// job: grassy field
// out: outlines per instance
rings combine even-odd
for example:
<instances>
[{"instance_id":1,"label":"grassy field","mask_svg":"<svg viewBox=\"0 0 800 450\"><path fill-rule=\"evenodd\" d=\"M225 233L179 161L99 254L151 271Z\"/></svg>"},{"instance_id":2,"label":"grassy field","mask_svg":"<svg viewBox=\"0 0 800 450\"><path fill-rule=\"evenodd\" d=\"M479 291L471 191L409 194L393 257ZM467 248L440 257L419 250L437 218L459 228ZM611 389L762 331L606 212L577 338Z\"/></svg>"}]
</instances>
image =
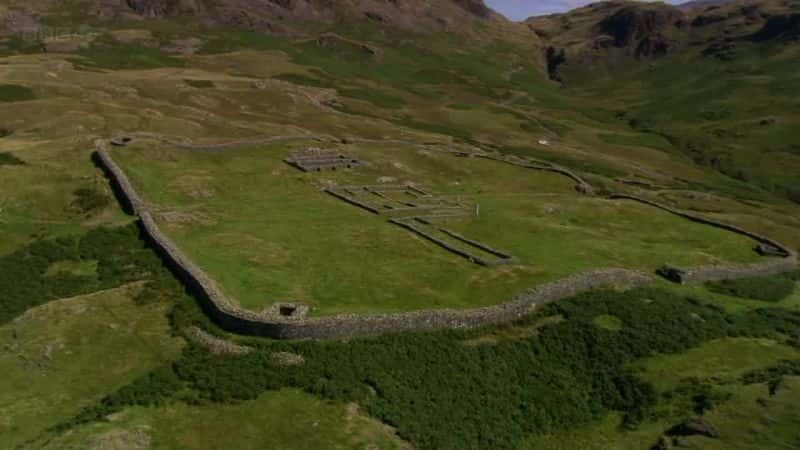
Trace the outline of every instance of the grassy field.
<instances>
[{"instance_id":1,"label":"grassy field","mask_svg":"<svg viewBox=\"0 0 800 450\"><path fill-rule=\"evenodd\" d=\"M197 449L258 449L293 450L316 449L347 450L354 449L397 450L409 448L394 435L391 428L366 416L354 405L345 405L323 401L313 396L293 390L267 392L256 399L231 405L219 404L191 405L180 403L154 407L134 407L114 415L113 420L107 423L87 425L47 442L42 448L49 449L76 448L143 448L184 450Z\"/></svg>"},{"instance_id":2,"label":"grassy field","mask_svg":"<svg viewBox=\"0 0 800 450\"><path fill-rule=\"evenodd\" d=\"M0 385L0 447L14 448L40 436L47 428L71 417L83 408L145 373L175 358L182 346L182 339L171 337L164 304L139 306L131 299L141 286L132 286L54 302L31 310L16 320L0 327L0 367L4 373Z\"/></svg>"},{"instance_id":3,"label":"grassy field","mask_svg":"<svg viewBox=\"0 0 800 450\"><path fill-rule=\"evenodd\" d=\"M341 24L341 35L380 48L382 58L368 58L349 42L331 51L313 42L232 30L189 28L177 20L121 22L86 38L89 45L73 53L40 53L41 44L0 37L0 255L6 256L37 241L130 222L113 200L107 181L89 159L94 140L134 130L205 142L220 142L277 135L306 136L290 143L219 153L196 153L149 144L114 151L168 234L246 308L260 309L280 300L309 302L315 315L488 305L542 282L603 265L652 270L666 262L685 265L758 260L752 242L635 204L578 196L567 178L483 160L457 158L420 146L350 144L340 146L369 163L355 172L304 174L280 162L288 151L310 145L313 136L337 143L355 138L475 146L547 159L573 168L602 188L647 194L800 245L800 208L768 191L796 184L796 46L771 54L750 53L733 67L706 60L689 73L680 59L560 90L531 61L532 48L499 42L466 48L450 34L398 34L374 25ZM172 292L163 303L142 304L139 284L45 304L0 327L0 447L101 448L404 448L390 428L366 416L381 417L430 448L469 442L497 443L497 432L506 428L504 446L526 432L576 423L614 406L598 406L597 380L616 393L605 366L592 366L598 356L616 362L646 338L670 346L698 322L683 309L712 314L694 303L670 298L656 304L620 301L576 319L565 312L527 322L460 335L447 333L328 344L247 341L260 348L282 347L308 356L307 366L282 371L254 356L253 363L179 351L184 345L168 324L169 302L186 307L188 299ZM676 390L691 376L712 384L711 392L730 396L703 415L723 433L719 441L691 438L697 448L796 448L798 381L789 377L771 398L765 385L741 385L739 375L797 355L781 335L717 338L682 353L655 356L628 366L662 394ZM320 192L328 184L376 184L413 182L482 211L479 217L436 223L515 255L519 264L482 269L368 213ZM199 376L183 381L197 393L158 405L125 408L106 422L81 425L59 436L44 432L151 370L173 364ZM612 412L572 431L528 438L523 448L641 449L650 447L675 419L656 418L623 433L623 414ZM763 308L800 309L800 290L774 303L746 298L748 290L713 292L704 286L674 286L660 280L657 286L737 314L754 314ZM87 260L58 261L41 270L45 282L67 276L94 278L107 269ZM146 44L200 36L199 53L181 56ZM688 143L719 159L717 163L687 150ZM618 182L625 177L653 185L642 189ZM588 306L570 303L573 316ZM230 402L213 400L245 392Z\"/></svg>"},{"instance_id":4,"label":"grassy field","mask_svg":"<svg viewBox=\"0 0 800 450\"><path fill-rule=\"evenodd\" d=\"M761 46L739 45L734 59L727 61L701 56L692 51L672 56L648 65L631 63L625 70L599 76L596 71L590 80L578 72L573 78L575 99L583 97L595 105L604 104L608 110L617 113L618 121L629 123L634 129L650 133L649 137L639 138L605 134L600 137L610 143L626 145L639 140L641 146L662 149L674 154L683 153L698 162L736 179L779 192L794 195L800 166L796 144L798 136L797 102L785 93L798 87L795 63L798 53L797 46L783 45ZM665 142L663 136L668 137L671 142Z\"/></svg>"},{"instance_id":5,"label":"grassy field","mask_svg":"<svg viewBox=\"0 0 800 450\"><path fill-rule=\"evenodd\" d=\"M457 158L430 150L402 147L357 145L344 150L368 162L368 167L352 171L304 174L280 161L291 148L278 146L211 153L190 152L153 146L140 146L114 152L145 199L152 201L167 232L240 303L247 308L260 309L282 299L310 303L313 314L415 310L421 308L470 307L498 303L533 285L582 271L602 267L631 267L651 272L666 262L683 265L754 261L753 242L732 234L693 223L641 205L579 196L572 188L573 181L559 175L479 159ZM383 219L319 192L326 184L353 185L377 184L381 180L417 183L429 191L466 204L471 211L480 203L480 216L463 219L437 219L436 223L515 255L518 265L480 268L391 225Z\"/></svg>"},{"instance_id":6,"label":"grassy field","mask_svg":"<svg viewBox=\"0 0 800 450\"><path fill-rule=\"evenodd\" d=\"M681 354L659 356L637 362L636 367L643 379L653 384L660 396L672 392L690 379L712 384L712 391L724 399L703 417L720 432L721 438L687 437L686 442L693 447L707 449L762 449L766 450L792 448L799 442L796 430L798 414L797 402L800 397L800 378L788 378L775 396L769 396L766 384L744 386L739 379L749 370L766 367L783 359L796 357L798 350L768 339L726 338L710 342ZM521 448L543 450L564 450L576 448L591 450L636 450L653 447L662 433L675 424L666 418L641 425L634 430L621 430L621 417L611 414L592 425L572 432L547 435L528 440ZM665 401L666 410L660 413L669 416L682 407L676 402Z\"/></svg>"}]
</instances>

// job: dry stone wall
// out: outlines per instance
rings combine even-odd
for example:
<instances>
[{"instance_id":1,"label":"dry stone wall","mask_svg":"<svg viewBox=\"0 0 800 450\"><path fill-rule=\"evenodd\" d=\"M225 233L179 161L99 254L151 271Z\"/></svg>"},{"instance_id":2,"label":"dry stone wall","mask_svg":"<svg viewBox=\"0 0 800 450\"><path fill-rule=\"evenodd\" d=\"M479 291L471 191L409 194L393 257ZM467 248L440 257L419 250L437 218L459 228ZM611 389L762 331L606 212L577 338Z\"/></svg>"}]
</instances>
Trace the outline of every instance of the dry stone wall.
<instances>
[{"instance_id":1,"label":"dry stone wall","mask_svg":"<svg viewBox=\"0 0 800 450\"><path fill-rule=\"evenodd\" d=\"M143 232L166 263L195 295L208 315L224 329L238 334L285 339L314 339L377 335L391 333L434 330L444 328L470 328L503 323L515 320L529 314L541 305L603 287L614 286L634 288L649 285L653 280L651 276L641 272L623 269L601 269L578 274L553 282L541 285L520 294L505 304L467 310L428 310L397 314L341 315L317 318L282 316L268 310L257 312L243 309L229 300L217 284L187 257L161 230L125 174L109 154L104 143L97 143L94 159L101 166L132 213L138 216ZM635 200L669 211L695 221L734 231L788 252L787 260L794 266L796 262L796 253L769 239L729 225L719 223L678 211L647 200L631 196L618 195L614 198ZM699 268L686 271L686 282L719 276L751 276L755 269L742 266L734 269ZM779 269L761 265L761 271L770 272ZM774 261L765 264L778 264Z\"/></svg>"},{"instance_id":2,"label":"dry stone wall","mask_svg":"<svg viewBox=\"0 0 800 450\"><path fill-rule=\"evenodd\" d=\"M200 346L205 348L215 355L222 355L239 356L251 353L254 349L251 347L241 345L222 339L218 338L195 326L191 326L185 330L185 334L191 341Z\"/></svg>"},{"instance_id":3,"label":"dry stone wall","mask_svg":"<svg viewBox=\"0 0 800 450\"><path fill-rule=\"evenodd\" d=\"M113 160L104 146L97 146L96 159L132 207L132 211L138 215L144 233L169 266L196 296L205 310L223 329L240 334L285 339L328 338L375 335L400 332L433 330L448 327L454 328L475 327L508 322L527 315L543 304L598 288L612 286L639 287L650 283L653 279L648 274L622 269L610 269L591 271L539 286L523 293L504 304L469 310L431 310L392 314L360 315L341 315L318 318L305 318L283 317L263 312L256 312L243 309L231 302L213 280L198 267L169 239L164 235L123 172Z\"/></svg>"},{"instance_id":4,"label":"dry stone wall","mask_svg":"<svg viewBox=\"0 0 800 450\"><path fill-rule=\"evenodd\" d=\"M540 164L524 158L513 155L504 155L485 153L479 153L474 156L531 169L553 172L566 176L576 182L575 188L578 193L589 196L594 196L595 192L593 187L581 177L572 171L564 167L553 164Z\"/></svg>"},{"instance_id":5,"label":"dry stone wall","mask_svg":"<svg viewBox=\"0 0 800 450\"><path fill-rule=\"evenodd\" d=\"M776 251L774 252L784 256L776 258L771 257L765 262L751 264L729 265L712 265L687 268L671 267L662 268L661 273L667 278L680 283L717 281L774 275L793 271L797 269L797 255L795 251L788 247L765 236L745 230L739 227L721 222L667 206L651 200L628 194L614 194L609 198L634 201L660 209L695 222L732 232L749 238Z\"/></svg>"}]
</instances>

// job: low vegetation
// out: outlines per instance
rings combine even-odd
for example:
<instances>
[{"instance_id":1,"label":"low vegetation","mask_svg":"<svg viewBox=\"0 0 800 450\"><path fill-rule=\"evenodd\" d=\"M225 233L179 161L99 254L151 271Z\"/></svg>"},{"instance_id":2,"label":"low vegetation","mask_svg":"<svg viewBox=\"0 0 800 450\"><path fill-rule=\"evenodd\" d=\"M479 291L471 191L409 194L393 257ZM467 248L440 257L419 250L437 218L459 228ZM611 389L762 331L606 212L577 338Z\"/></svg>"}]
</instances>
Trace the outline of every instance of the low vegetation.
<instances>
[{"instance_id":1,"label":"low vegetation","mask_svg":"<svg viewBox=\"0 0 800 450\"><path fill-rule=\"evenodd\" d=\"M666 409L668 418L706 412L727 399L703 383L681 384L669 400L658 396L652 385L638 377L628 366L639 359L659 353L677 353L724 336L781 337L782 333L800 336L800 313L781 309L766 309L730 315L720 308L663 291L650 289L626 292L600 291L553 304L515 326L533 326L552 315L560 318L530 334L485 345L464 345L491 330L451 331L423 334L407 334L338 342L301 342L297 343L248 341L261 350L243 357L219 358L197 347L188 348L177 362L134 382L63 425L61 429L102 418L129 405L185 401L235 402L256 398L264 391L293 386L332 400L358 403L373 415L396 427L401 436L422 449L457 448L516 448L525 436L551 433L590 423L613 410L622 412L626 428L634 429L643 422L663 417L665 400L675 406ZM278 367L270 355L274 350L301 354L306 362L300 367ZM200 311L186 304L173 312L173 323L203 322ZM615 316L614 331L597 326L597 317Z\"/></svg>"},{"instance_id":2,"label":"low vegetation","mask_svg":"<svg viewBox=\"0 0 800 450\"><path fill-rule=\"evenodd\" d=\"M312 316L471 307L496 303L532 286L596 267L617 266L650 271L667 261L679 266L759 261L751 241L632 203L577 196L571 179L476 158L458 158L437 150L479 148L541 159L573 169L602 192L637 190L636 181L675 205L759 230L796 248L798 207L779 195L799 202L797 44L747 43L711 56L686 42L661 59L634 60L615 47L615 68L583 63L558 40L575 43L600 58L608 55L593 27L613 2L581 11L580 20L559 21L535 39L523 24L509 36L489 26L469 34L396 30L397 22L343 21L330 25L337 36L325 35L325 24L269 22L292 31L286 35L212 27L194 17L95 21L74 52L43 52L49 42L17 36L0 37L3 75L0 102L0 124L16 133L0 144L0 350L0 448L136 446L160 448L393 448L392 444L351 435L395 429L416 448L646 449L674 425L699 415L719 429L722 439L687 438L692 446L710 450L795 448L798 430L800 321L795 283L783 277L677 288L657 280L664 290L602 291L558 302L521 321L500 327L326 342L277 342L231 335L216 327L140 238L137 226L87 228L99 223L127 223L88 160L92 140L112 133L145 132L198 142L222 142L285 135L310 137L273 145L216 152L177 151L153 139L112 150L166 233L243 307L259 310L277 299L309 303ZM362 185L415 183L432 192L468 204L469 220L442 220L451 230L514 254L516 264L482 269L318 191L331 183ZM357 170L304 175L280 161L287 153L311 146L340 149L368 163ZM192 344L181 353L185 328L194 326L257 351L241 357L215 356ZM86 9L72 1L57 3L73 13L74 25L87 23ZM281 366L274 352L292 353L303 366ZM59 27L57 14L34 15L45 27ZM688 23L674 33L693 29L706 47L706 32ZM574 38L571 33L591 29L592 35ZM727 20L740 18L736 4Z\"/></svg>"},{"instance_id":3,"label":"low vegetation","mask_svg":"<svg viewBox=\"0 0 800 450\"><path fill-rule=\"evenodd\" d=\"M778 302L788 297L793 294L800 279L800 272L757 278L748 278L733 280L728 280L717 282L706 283L707 288L713 292L745 299L757 300L767 302Z\"/></svg>"},{"instance_id":4,"label":"low vegetation","mask_svg":"<svg viewBox=\"0 0 800 450\"><path fill-rule=\"evenodd\" d=\"M12 154L7 152L0 152L0 166L5 165L23 165L25 161L23 161Z\"/></svg>"},{"instance_id":5,"label":"low vegetation","mask_svg":"<svg viewBox=\"0 0 800 450\"><path fill-rule=\"evenodd\" d=\"M87 215L105 208L111 203L110 197L103 192L94 187L90 188L80 188L74 191L75 200L73 201L72 206L81 213Z\"/></svg>"},{"instance_id":6,"label":"low vegetation","mask_svg":"<svg viewBox=\"0 0 800 450\"><path fill-rule=\"evenodd\" d=\"M215 87L215 83L210 80L194 79L185 79L184 82L188 85L195 88L202 89L209 89Z\"/></svg>"},{"instance_id":7,"label":"low vegetation","mask_svg":"<svg viewBox=\"0 0 800 450\"><path fill-rule=\"evenodd\" d=\"M688 266L715 263L708 255L732 262L757 261L749 239L699 224L642 205L579 196L574 190L574 181L562 175L476 158L459 158L437 151L418 151L405 145L348 145L348 152L370 164L355 170L302 175L281 160L288 150L285 145L249 148L221 153L174 152L169 162L157 156L158 150L141 147L114 150L113 154L143 199L178 213L181 222L162 220L163 230L243 307L257 310L269 306L275 297L308 303L312 315L404 311L445 307L464 308L497 304L534 285L599 267L626 267L652 271L666 260ZM483 268L427 244L381 218L319 192L317 184L321 177L341 185L369 185L382 178L414 182L445 199L459 199L468 213L461 219L436 219L438 225L510 253L517 259L513 265ZM480 204L480 215L474 215L475 204ZM608 237L597 240L595 232Z\"/></svg>"},{"instance_id":8,"label":"low vegetation","mask_svg":"<svg viewBox=\"0 0 800 450\"><path fill-rule=\"evenodd\" d=\"M20 102L34 100L36 97L33 91L30 87L11 84L0 84L0 102L4 102L8 103L13 102Z\"/></svg>"},{"instance_id":9,"label":"low vegetation","mask_svg":"<svg viewBox=\"0 0 800 450\"><path fill-rule=\"evenodd\" d=\"M120 42L108 37L96 39L87 49L81 49L77 53L81 58L72 58L71 61L79 67L86 69L129 70L135 70L152 69L166 67L182 67L186 64L183 59L170 55L158 48L153 48L135 44Z\"/></svg>"},{"instance_id":10,"label":"low vegetation","mask_svg":"<svg viewBox=\"0 0 800 450\"><path fill-rule=\"evenodd\" d=\"M155 274L164 273L161 262L139 237L139 231L135 224L120 228L96 228L81 236L68 236L36 241L9 254L0 257L0 289L3 293L3 301L0 305L0 324L10 321L28 309L51 300L80 295L111 288L135 281L149 279ZM70 271L50 271L51 266L65 261L80 262L89 262L97 266L96 273L74 273Z\"/></svg>"},{"instance_id":11,"label":"low vegetation","mask_svg":"<svg viewBox=\"0 0 800 450\"><path fill-rule=\"evenodd\" d=\"M775 365L764 368L751 371L746 374L742 377L743 382L747 384L756 384L767 383L769 387L769 394L774 396L786 376L800 376L800 359L796 360L784 360Z\"/></svg>"}]
</instances>

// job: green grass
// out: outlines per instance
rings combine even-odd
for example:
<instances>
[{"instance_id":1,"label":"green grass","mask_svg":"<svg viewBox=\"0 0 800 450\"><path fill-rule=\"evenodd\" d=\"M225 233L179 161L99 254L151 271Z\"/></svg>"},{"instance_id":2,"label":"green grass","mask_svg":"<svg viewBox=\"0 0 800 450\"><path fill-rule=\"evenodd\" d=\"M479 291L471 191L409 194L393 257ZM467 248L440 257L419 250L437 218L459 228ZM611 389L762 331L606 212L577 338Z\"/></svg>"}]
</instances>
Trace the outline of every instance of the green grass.
<instances>
[{"instance_id":1,"label":"green grass","mask_svg":"<svg viewBox=\"0 0 800 450\"><path fill-rule=\"evenodd\" d=\"M66 236L35 241L11 253L0 256L0 287L4 293L3 302L0 306L0 324L10 321L28 309L59 298L88 294L100 290L118 287L131 282L146 280L159 275L165 276L160 260L151 252L139 238L139 232L134 224L119 228L96 228L81 236ZM85 270L90 267L97 270Z\"/></svg>"},{"instance_id":2,"label":"green grass","mask_svg":"<svg viewBox=\"0 0 800 450\"><path fill-rule=\"evenodd\" d=\"M0 346L7 350L0 353L0 367L4 374L0 382L0 446L6 448L33 447L29 441L40 436L47 428L71 417L83 408L137 377L174 358L180 350L181 340L170 336L164 303L139 307L132 299L136 292L135 286L55 302L29 311L15 323L0 326Z\"/></svg>"},{"instance_id":3,"label":"green grass","mask_svg":"<svg viewBox=\"0 0 800 450\"><path fill-rule=\"evenodd\" d=\"M450 137L486 146L507 147L579 170L599 186L615 177L634 176L667 186L759 201L746 205L725 199L677 200L682 206L700 204L731 221L796 245L797 211L764 190L796 187L796 56L789 45L776 58L751 59L773 79L758 87L743 67L703 66L687 76L682 61L668 60L650 73L620 74L593 99L555 88L529 62L534 50L497 43L465 49L453 34L416 35L384 29L345 30L341 34L381 48L381 58L368 58L356 47L332 50L253 32L203 31L204 54L184 59L102 40L76 57L78 72L51 55L24 56L41 48L0 48L0 53L21 55L1 61L8 84L23 81L41 100L0 107L0 125L16 130L1 151L24 158L25 167L0 167L0 259L54 236L79 236L98 225L130 221L113 206L78 215L73 202L108 197L106 183L88 161L92 137L135 129L200 140L225 141L266 135L304 133L340 138L365 137L448 142ZM348 418L345 402L358 401L364 411L398 426L422 448L513 447L530 434L551 433L530 448L648 448L678 417L657 418L630 432L632 405L611 405L626 412L609 412L606 395L640 383L607 384L620 365L603 363L667 348L683 359L652 359L654 377L667 379L676 401L656 410L684 412L697 406L691 396L702 395L715 406L704 413L724 432L722 441L696 441L696 448L793 448L798 390L790 376L772 398L766 385L739 386L738 374L796 356L783 333L796 333L798 323L776 317L800 309L800 291L774 304L712 292L702 285L671 288L721 308L743 337L700 336L710 342L685 353L683 332L713 325L723 312L674 298L639 311L631 297L611 307L596 294L528 322L464 333L393 337L344 343L274 344L308 356L309 365L277 375L268 358L243 361L190 354L178 364L192 388L159 406L126 408L110 422L82 426L58 438L42 432L155 367L171 367L177 340L170 338L161 301L179 299L172 314L174 328L209 321L203 315L180 319L179 306L188 306L179 285L165 292L160 267L89 258L30 263L48 279L79 278L80 286L62 295L75 295L97 288L103 271L128 267L145 270L143 290L56 301L21 316L22 309L56 298L34 288L16 313L21 354L0 354L6 380L0 392L0 447L28 447L53 437L52 448L99 446L124 441L131 434L148 436L156 447L199 447L215 445L243 448L361 448L388 443L375 421ZM757 260L751 242L636 205L576 197L569 179L480 160L457 159L414 147L348 147L371 165L356 172L306 176L279 163L289 148L276 146L212 155L191 155L164 148L123 150L117 154L170 235L241 303L257 310L275 301L299 299L314 305L313 314L478 306L504 300L520 290L576 271L612 265L651 270L665 262L687 265ZM519 266L480 269L319 191L326 181L374 185L381 176L417 182L433 191L481 204L481 217L446 225L520 257ZM199 32L169 20L118 23L120 27L153 29L161 42ZM305 100L304 87L338 88L345 114L332 113ZM523 119L522 111L540 117L561 136L548 151L532 146L543 130ZM295 83L290 96L281 89L254 90L251 79L273 77ZM213 81L224 88L189 93L174 88L189 79ZM32 286L20 275L2 289L5 301ZM513 92L524 94L508 103L521 111L514 114L492 106ZM9 325L0 327L0 348L14 348ZM28 318L70 304L28 329ZM729 68L745 74L735 82L721 80ZM95 70L160 68L157 80L148 72ZM284 427L296 421L307 426L299 433ZM164 358L143 356L169 346ZM268 353L273 344L247 340ZM104 187L93 193L74 195L88 186ZM52 365L41 358L52 343ZM685 381L685 375L703 379L698 385ZM693 165L694 159L722 173ZM308 391L274 390L286 385ZM627 126L635 118L642 133ZM198 102L209 115L197 114Z\"/></svg>"},{"instance_id":4,"label":"green grass","mask_svg":"<svg viewBox=\"0 0 800 450\"><path fill-rule=\"evenodd\" d=\"M588 104L607 104L609 110L624 111L619 117L631 124L634 130L653 134L636 137L618 133L602 133L599 138L614 144L643 146L686 155L699 164L707 166L731 178L749 183L784 196L798 183L800 159L790 145L798 139L798 110L785 92L799 87L796 72L791 66L799 54L795 46L768 47L741 45L734 61L725 62L697 55L690 51L676 54L654 63L653 67L644 64L630 65L607 76L575 74L574 87L591 98Z\"/></svg>"},{"instance_id":5,"label":"green grass","mask_svg":"<svg viewBox=\"0 0 800 450\"><path fill-rule=\"evenodd\" d=\"M267 50L278 48L281 40L272 36L254 31L250 31L234 29L229 29L208 33L206 42L201 50L202 54L219 54L242 49Z\"/></svg>"},{"instance_id":6,"label":"green grass","mask_svg":"<svg viewBox=\"0 0 800 450\"><path fill-rule=\"evenodd\" d=\"M198 404L175 403L156 407L136 407L125 410L112 422L86 425L56 438L49 442L46 448L60 448L83 447L99 440L131 439L144 434L153 448L188 449L202 449L217 448L303 450L308 449L363 449L388 450L404 448L403 444L394 436L390 428L366 416L355 407L321 400L311 395L294 390L269 391L255 399L235 404Z\"/></svg>"},{"instance_id":7,"label":"green grass","mask_svg":"<svg viewBox=\"0 0 800 450\"><path fill-rule=\"evenodd\" d=\"M572 155L553 150L547 150L525 146L504 146L499 148L499 151L504 154L532 157L563 166L580 172L591 173L611 178L622 176L626 173L610 164L601 158L587 158Z\"/></svg>"},{"instance_id":8,"label":"green grass","mask_svg":"<svg viewBox=\"0 0 800 450\"><path fill-rule=\"evenodd\" d=\"M81 277L88 277L94 279L97 277L98 269L97 267L98 261L84 261L64 260L51 263L44 274L45 277L54 276L54 277L65 274Z\"/></svg>"},{"instance_id":9,"label":"green grass","mask_svg":"<svg viewBox=\"0 0 800 450\"><path fill-rule=\"evenodd\" d=\"M345 97L366 101L378 107L388 109L401 109L406 103L403 99L387 94L377 90L362 86L351 88L338 90L339 94Z\"/></svg>"},{"instance_id":10,"label":"green grass","mask_svg":"<svg viewBox=\"0 0 800 450\"><path fill-rule=\"evenodd\" d=\"M10 84L0 84L0 102L12 103L13 102L22 102L36 99L36 96L34 92L30 87Z\"/></svg>"},{"instance_id":11,"label":"green grass","mask_svg":"<svg viewBox=\"0 0 800 450\"><path fill-rule=\"evenodd\" d=\"M23 37L23 36L13 34L0 39L0 56L10 56L22 54L34 54L42 52L42 46L40 42Z\"/></svg>"},{"instance_id":12,"label":"green grass","mask_svg":"<svg viewBox=\"0 0 800 450\"><path fill-rule=\"evenodd\" d=\"M460 448L516 449L527 436L541 436L591 425L610 413L621 412L626 431L663 430L697 410L708 415L736 397L741 372L770 365L798 352L784 343L799 338L797 311L777 310L728 313L721 308L664 290L646 289L625 292L597 291L551 304L512 325L474 330L448 330L432 333L391 335L375 338L328 342L281 342L245 339L241 340L257 349L246 357L218 358L198 348L188 349L172 367L155 373L175 387L164 389L147 377L114 393L64 425L79 424L88 418L96 421L129 405L162 405L182 399L204 400L222 404L252 400L271 390L293 387L339 402L355 401L374 416L397 427L399 435L419 449ZM303 355L303 366L276 366L269 355L277 350ZM201 313L185 304L173 312L174 323L185 323ZM596 318L606 315L618 318L625 326L615 332L596 326ZM685 379L675 367L693 378ZM667 376L660 376L662 370L672 370ZM791 339L781 333L788 329ZM731 352L738 357L725 359Z\"/></svg>"},{"instance_id":13,"label":"green grass","mask_svg":"<svg viewBox=\"0 0 800 450\"><path fill-rule=\"evenodd\" d=\"M280 160L289 151L284 145L264 148L211 154L173 153L179 163L160 163L152 157L154 149L123 150L114 152L143 197L190 219L182 223L162 222L167 233L244 307L258 309L287 298L308 303L315 315L349 312L403 311L432 308L481 306L505 301L514 294L542 282L600 267L633 267L650 272L667 261L687 266L725 261L749 261L758 259L749 240L636 204L581 197L574 193L572 181L562 176L479 159L461 158L430 152L424 154L401 147L352 147L347 150L371 164L355 171L302 174ZM497 248L509 251L520 261L518 265L480 268L412 235L376 216L344 203L319 191L320 180L331 180L341 184L375 184L379 178L388 176L399 182L415 181L436 193L459 199L471 208L479 202L482 216L439 224Z\"/></svg>"},{"instance_id":14,"label":"green grass","mask_svg":"<svg viewBox=\"0 0 800 450\"><path fill-rule=\"evenodd\" d=\"M620 319L612 315L606 315L600 315L594 318L593 323L598 327L610 331L619 331L623 329L624 325Z\"/></svg>"},{"instance_id":15,"label":"green grass","mask_svg":"<svg viewBox=\"0 0 800 450\"><path fill-rule=\"evenodd\" d=\"M116 70L140 70L167 67L182 67L186 64L185 60L168 54L157 48L151 48L140 45L116 41L110 38L95 40L89 48L80 50L77 53L81 58L73 58L72 62L82 68Z\"/></svg>"},{"instance_id":16,"label":"green grass","mask_svg":"<svg viewBox=\"0 0 800 450\"><path fill-rule=\"evenodd\" d=\"M314 77L302 74L294 73L285 73L276 75L271 78L275 79L290 82L298 85L322 88L334 88L336 83L326 78L322 72L315 73L320 77Z\"/></svg>"},{"instance_id":17,"label":"green grass","mask_svg":"<svg viewBox=\"0 0 800 450\"><path fill-rule=\"evenodd\" d=\"M666 151L674 151L674 149L668 140L661 136L653 134L645 134L629 135L604 133L599 135L600 139L610 144L615 144L629 146L636 146L653 148Z\"/></svg>"},{"instance_id":18,"label":"green grass","mask_svg":"<svg viewBox=\"0 0 800 450\"><path fill-rule=\"evenodd\" d=\"M576 448L592 450L636 450L650 448L667 429L685 417L694 415L694 400L682 392L690 386L689 395L710 395L718 402L702 416L720 431L722 437L717 440L698 437L687 438L693 447L719 449L780 449L797 440L795 403L800 396L800 385L791 377L775 397L769 397L766 384L748 386L741 383L741 376L752 370L767 367L780 360L798 354L796 349L768 339L738 338L724 338L711 341L682 353L656 356L638 361L634 365L643 379L653 385L661 398L658 416L634 429L621 428L621 416L613 413L587 426L568 431L529 438L521 448L528 450L570 450Z\"/></svg>"},{"instance_id":19,"label":"green grass","mask_svg":"<svg viewBox=\"0 0 800 450\"><path fill-rule=\"evenodd\" d=\"M736 338L726 338L709 342L681 354L658 356L641 361L635 365L643 378L652 383L661 393L677 388L683 380L692 378L700 380L706 380L713 377L716 384L737 383L743 375L752 370L767 367L781 360L792 357L797 354L797 349L770 339Z\"/></svg>"}]
</instances>

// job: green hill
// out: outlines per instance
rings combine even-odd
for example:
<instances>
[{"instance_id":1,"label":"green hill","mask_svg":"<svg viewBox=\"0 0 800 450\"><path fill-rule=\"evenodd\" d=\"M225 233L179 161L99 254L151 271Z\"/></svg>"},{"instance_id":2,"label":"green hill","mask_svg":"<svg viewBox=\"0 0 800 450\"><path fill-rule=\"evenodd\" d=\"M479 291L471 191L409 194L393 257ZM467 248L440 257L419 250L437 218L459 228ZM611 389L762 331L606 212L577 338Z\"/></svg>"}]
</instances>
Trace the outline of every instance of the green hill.
<instances>
[{"instance_id":1,"label":"green hill","mask_svg":"<svg viewBox=\"0 0 800 450\"><path fill-rule=\"evenodd\" d=\"M764 0L676 8L662 3L602 2L566 13L510 23L479 0L405 1L85 0L29 2L13 0L0 4L0 367L0 448L488 449L797 448L800 305L797 273L675 284L656 275L661 266L720 268L779 260L771 248L733 231L740 228L800 249L800 50L797 1ZM493 307L568 277L602 268L634 269L654 280L644 289L613 286L559 299L509 323L345 339L282 341L233 333L230 325L212 320L186 273L164 264L134 213L143 211L244 315L308 313L311 320L383 314ZM93 152L106 146L141 199L131 207L93 158ZM338 170L298 171L304 154L310 163ZM732 225L722 229L709 226L696 216Z\"/></svg>"}]
</instances>

